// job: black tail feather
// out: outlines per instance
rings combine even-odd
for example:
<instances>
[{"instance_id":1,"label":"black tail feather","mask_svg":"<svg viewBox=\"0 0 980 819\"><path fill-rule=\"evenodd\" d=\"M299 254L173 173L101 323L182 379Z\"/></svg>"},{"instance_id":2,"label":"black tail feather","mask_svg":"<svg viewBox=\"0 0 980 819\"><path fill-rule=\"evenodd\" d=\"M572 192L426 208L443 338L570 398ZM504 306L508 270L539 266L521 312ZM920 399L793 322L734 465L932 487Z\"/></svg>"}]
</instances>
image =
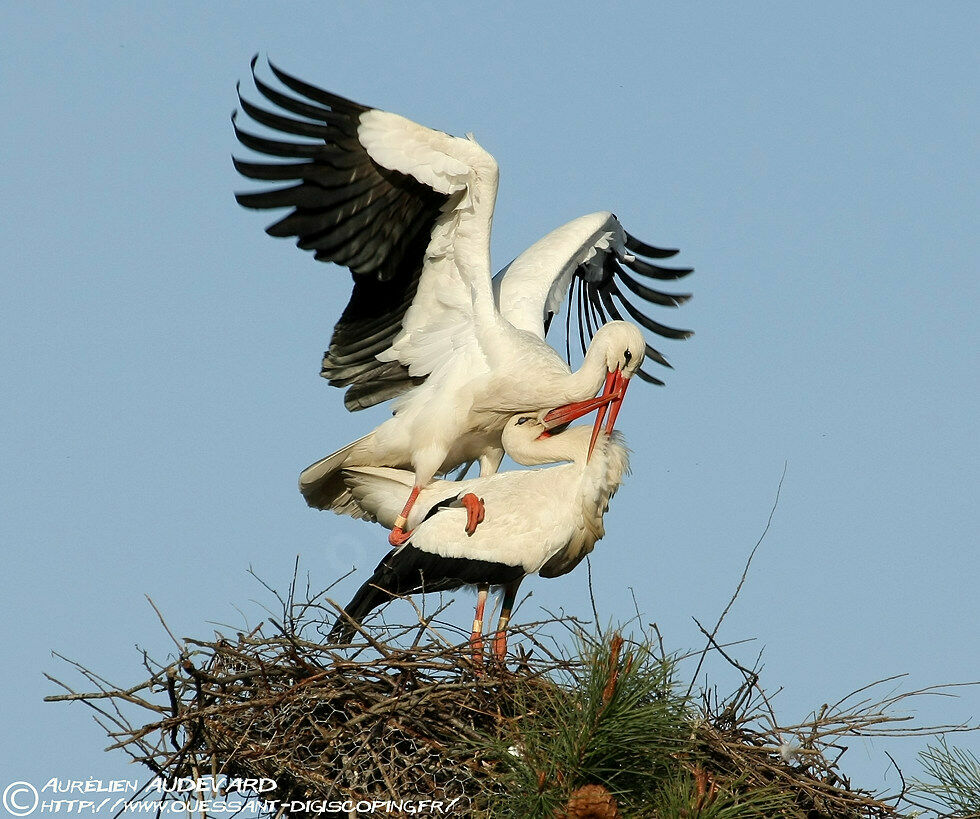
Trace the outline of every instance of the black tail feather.
<instances>
[{"instance_id":1,"label":"black tail feather","mask_svg":"<svg viewBox=\"0 0 980 819\"><path fill-rule=\"evenodd\" d=\"M465 585L481 584L504 585L524 576L525 572L522 566L515 566L477 559L445 557L423 551L410 543L389 552L376 568L372 576L361 587L345 608L346 616L340 614L330 631L329 639L336 644L348 644L354 637L356 630L351 620L359 624L373 610L397 597L412 594L455 590Z\"/></svg>"},{"instance_id":2,"label":"black tail feather","mask_svg":"<svg viewBox=\"0 0 980 819\"><path fill-rule=\"evenodd\" d=\"M353 640L357 630L351 621L359 625L371 611L388 602L396 597L392 593L376 585L376 576L372 578L362 586L344 609L345 614L339 615L329 634L329 638L332 643L343 645L348 644Z\"/></svg>"}]
</instances>

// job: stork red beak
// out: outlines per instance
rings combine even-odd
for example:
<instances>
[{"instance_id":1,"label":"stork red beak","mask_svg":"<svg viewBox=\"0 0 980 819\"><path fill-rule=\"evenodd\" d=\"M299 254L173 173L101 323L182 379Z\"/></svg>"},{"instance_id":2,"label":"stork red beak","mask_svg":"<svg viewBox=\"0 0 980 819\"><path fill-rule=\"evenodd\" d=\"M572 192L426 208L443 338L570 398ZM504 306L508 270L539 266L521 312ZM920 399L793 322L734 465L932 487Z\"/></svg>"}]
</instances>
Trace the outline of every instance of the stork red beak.
<instances>
[{"instance_id":1,"label":"stork red beak","mask_svg":"<svg viewBox=\"0 0 980 819\"><path fill-rule=\"evenodd\" d=\"M590 457L607 412L609 410L609 416L605 431L608 435L613 429L629 380L623 377L621 370L607 373L604 388L598 397L562 406L552 410L544 416L543 421L546 431L568 423L593 411L598 410L592 434L588 455Z\"/></svg>"},{"instance_id":2,"label":"stork red beak","mask_svg":"<svg viewBox=\"0 0 980 819\"><path fill-rule=\"evenodd\" d=\"M613 431L615 423L621 408L622 402L629 384L629 378L623 376L621 370L617 369L614 373L608 373L605 392L612 396L612 400L601 408L598 413L595 421L588 451L587 460L590 458L599 434L600 429L608 407L609 415L604 432L608 436Z\"/></svg>"},{"instance_id":3,"label":"stork red beak","mask_svg":"<svg viewBox=\"0 0 980 819\"><path fill-rule=\"evenodd\" d=\"M542 420L545 429L549 431L557 427L566 425L577 419L600 408L604 413L606 408L616 397L613 391L616 373L608 372L606 378L605 385L602 392L596 398L570 403L553 409L546 414Z\"/></svg>"}]
</instances>

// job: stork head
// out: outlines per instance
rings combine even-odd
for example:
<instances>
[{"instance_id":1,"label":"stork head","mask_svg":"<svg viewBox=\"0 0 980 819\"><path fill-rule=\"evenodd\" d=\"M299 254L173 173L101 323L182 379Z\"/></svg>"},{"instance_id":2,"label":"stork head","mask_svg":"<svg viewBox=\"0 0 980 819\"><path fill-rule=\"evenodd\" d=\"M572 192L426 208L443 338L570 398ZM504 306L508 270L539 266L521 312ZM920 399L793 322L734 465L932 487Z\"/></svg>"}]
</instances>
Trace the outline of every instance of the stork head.
<instances>
[{"instance_id":1,"label":"stork head","mask_svg":"<svg viewBox=\"0 0 980 819\"><path fill-rule=\"evenodd\" d=\"M516 414L509 419L504 428L501 435L501 442L505 451L515 460L526 450L535 448L535 442L540 439L550 437L551 433L547 428L543 420L544 413L527 412ZM523 459L517 462L524 464Z\"/></svg>"},{"instance_id":2,"label":"stork head","mask_svg":"<svg viewBox=\"0 0 980 819\"><path fill-rule=\"evenodd\" d=\"M613 321L605 324L596 331L590 346L590 351L594 348L605 357L606 369L608 373L620 372L622 381L628 381L644 362L646 343L644 336L638 327L626 321Z\"/></svg>"},{"instance_id":3,"label":"stork head","mask_svg":"<svg viewBox=\"0 0 980 819\"><path fill-rule=\"evenodd\" d=\"M566 430L565 426L548 428L544 418L548 411L515 414L510 418L502 432L501 440L506 453L516 462L526 467L563 461L574 461L586 455L586 448L589 442L589 429L583 426L573 427Z\"/></svg>"},{"instance_id":4,"label":"stork head","mask_svg":"<svg viewBox=\"0 0 980 819\"><path fill-rule=\"evenodd\" d=\"M595 399L577 402L560 407L546 414L543 420L548 429L565 424L594 410L598 410L589 448L590 456L608 410L608 419L605 430L607 434L612 432L630 379L643 363L645 357L646 343L641 331L633 324L623 321L613 321L602 326L595 334L586 357L587 361L600 356L604 357L606 375L601 394Z\"/></svg>"}]
</instances>

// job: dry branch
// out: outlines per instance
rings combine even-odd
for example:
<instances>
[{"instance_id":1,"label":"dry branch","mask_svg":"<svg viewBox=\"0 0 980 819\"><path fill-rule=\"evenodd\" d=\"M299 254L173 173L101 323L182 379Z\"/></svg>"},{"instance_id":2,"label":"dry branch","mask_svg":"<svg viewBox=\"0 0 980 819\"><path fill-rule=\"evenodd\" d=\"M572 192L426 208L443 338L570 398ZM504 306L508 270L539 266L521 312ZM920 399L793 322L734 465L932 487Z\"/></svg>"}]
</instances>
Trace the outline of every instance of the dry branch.
<instances>
[{"instance_id":1,"label":"dry branch","mask_svg":"<svg viewBox=\"0 0 980 819\"><path fill-rule=\"evenodd\" d=\"M356 644L342 647L323 642L321 625L337 608L320 593L296 604L294 582L281 614L231 639L217 633L212 640L173 637L180 653L164 664L142 655L148 680L119 687L74 661L67 661L95 690L80 692L49 676L68 693L49 697L50 702L80 701L95 711L112 744L167 781L202 775L275 781L275 790L261 795L265 800L356 799L459 799L457 814L470 815L480 809L492 815L508 800L506 770L513 760L501 760L500 742L516 733L523 737L536 714L532 703L573 703L577 694L589 688L589 673L599 673L600 718L641 655L663 668L673 668L678 658L665 657L659 631L625 643L618 635L597 635L572 618L554 618L516 630L511 643L519 648L508 669L493 663L474 668L466 642L456 645L435 622L442 609L409 625L359 627ZM896 711L908 698L952 693L949 686L875 696L891 679L878 681L818 710L805 722L780 726L756 670L741 666L715 639L716 630L704 632L708 642L699 659L714 655L738 669L745 682L724 699L704 689L698 702L677 693L685 745L669 753L674 777L687 776L696 800L780 798L779 816L819 819L897 817L898 794L888 799L852 787L838 766L846 737L927 734L938 729L908 725ZM597 782L562 779L564 793L616 802ZM564 631L580 649L571 654L559 639ZM565 814L571 816L575 805L567 800ZM550 724L544 730L562 731L561 724ZM946 733L964 726L940 726Z\"/></svg>"}]
</instances>

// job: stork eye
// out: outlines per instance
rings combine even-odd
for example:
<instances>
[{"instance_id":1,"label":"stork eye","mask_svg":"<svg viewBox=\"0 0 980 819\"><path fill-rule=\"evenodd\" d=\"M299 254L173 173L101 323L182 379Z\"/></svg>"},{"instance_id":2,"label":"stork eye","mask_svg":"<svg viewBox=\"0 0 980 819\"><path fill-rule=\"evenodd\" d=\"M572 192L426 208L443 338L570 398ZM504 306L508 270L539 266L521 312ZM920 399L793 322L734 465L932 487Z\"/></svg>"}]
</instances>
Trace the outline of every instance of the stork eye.
<instances>
[{"instance_id":1,"label":"stork eye","mask_svg":"<svg viewBox=\"0 0 980 819\"><path fill-rule=\"evenodd\" d=\"M517 420L517 425L521 425L530 420L532 419L529 417L522 417Z\"/></svg>"},{"instance_id":2,"label":"stork eye","mask_svg":"<svg viewBox=\"0 0 980 819\"><path fill-rule=\"evenodd\" d=\"M628 348L624 353L625 363L627 364L631 361L632 357L632 353Z\"/></svg>"}]
</instances>

